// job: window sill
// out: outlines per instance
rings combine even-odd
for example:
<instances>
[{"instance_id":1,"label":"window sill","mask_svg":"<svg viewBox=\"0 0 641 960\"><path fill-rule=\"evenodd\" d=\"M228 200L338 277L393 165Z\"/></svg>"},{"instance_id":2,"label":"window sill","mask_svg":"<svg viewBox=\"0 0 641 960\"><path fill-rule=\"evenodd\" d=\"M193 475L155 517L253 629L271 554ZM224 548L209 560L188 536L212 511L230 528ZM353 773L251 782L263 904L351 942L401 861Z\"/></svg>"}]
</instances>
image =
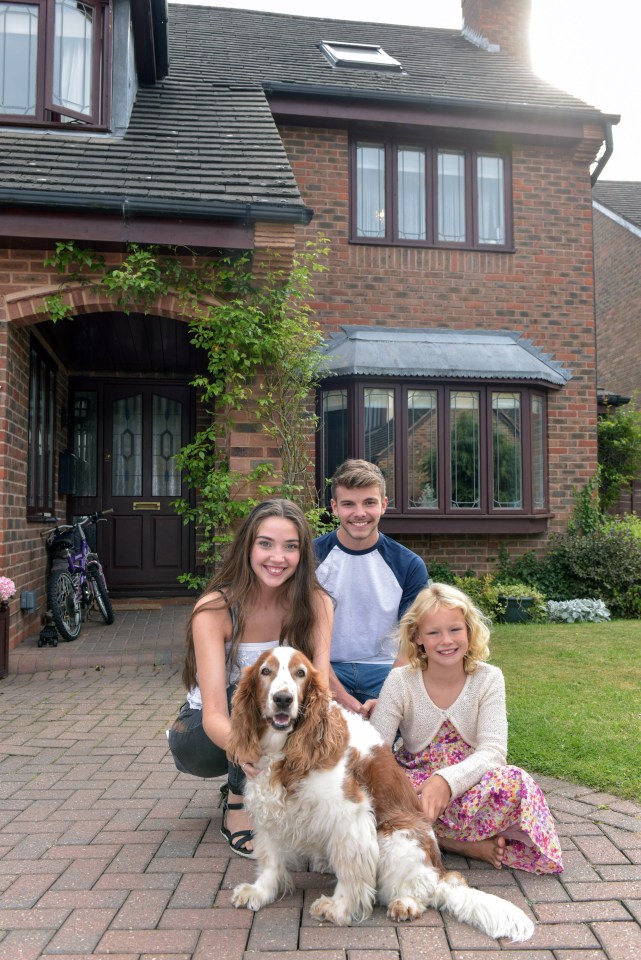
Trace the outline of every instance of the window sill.
<instances>
[{"instance_id":1,"label":"window sill","mask_svg":"<svg viewBox=\"0 0 641 960\"><path fill-rule=\"evenodd\" d=\"M446 515L396 516L388 514L382 518L380 525L382 532L390 535L415 533L434 534L438 533L449 534L492 534L496 533L511 534L543 533L547 531L549 519L554 515L549 513L526 516L473 516L469 514L458 516Z\"/></svg>"}]
</instances>

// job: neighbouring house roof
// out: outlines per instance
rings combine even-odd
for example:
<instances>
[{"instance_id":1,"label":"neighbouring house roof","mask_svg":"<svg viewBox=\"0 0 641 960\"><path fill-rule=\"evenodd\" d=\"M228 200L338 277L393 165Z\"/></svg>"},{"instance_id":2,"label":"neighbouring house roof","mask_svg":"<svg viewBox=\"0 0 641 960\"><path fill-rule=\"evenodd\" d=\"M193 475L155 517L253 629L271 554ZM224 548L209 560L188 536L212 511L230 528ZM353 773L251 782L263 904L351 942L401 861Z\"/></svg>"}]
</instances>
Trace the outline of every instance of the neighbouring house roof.
<instances>
[{"instance_id":1,"label":"neighbouring house roof","mask_svg":"<svg viewBox=\"0 0 641 960\"><path fill-rule=\"evenodd\" d=\"M154 85L139 87L128 128L122 137L86 133L70 124L68 129L28 130L0 126L0 209L47 207L97 211L178 219L231 220L247 224L259 219L308 222L313 212L304 205L268 102L275 90L303 97L384 99L393 104L402 99L426 107L462 108L519 115L532 111L558 124L560 116L607 119L599 111L538 78L528 67L505 55L481 49L463 37L461 31L345 21L203 6L169 5L169 74ZM333 68L318 47L323 40L378 44L402 64L402 72Z\"/></svg>"},{"instance_id":2,"label":"neighbouring house roof","mask_svg":"<svg viewBox=\"0 0 641 960\"><path fill-rule=\"evenodd\" d=\"M327 362L326 376L426 377L460 379L531 380L562 387L572 377L570 372L519 335L501 331L491 332L367 327L355 325L346 325L330 337L322 350Z\"/></svg>"},{"instance_id":3,"label":"neighbouring house roof","mask_svg":"<svg viewBox=\"0 0 641 960\"><path fill-rule=\"evenodd\" d=\"M597 203L626 220L641 230L641 182L627 181L598 181L593 190L593 198Z\"/></svg>"}]
</instances>

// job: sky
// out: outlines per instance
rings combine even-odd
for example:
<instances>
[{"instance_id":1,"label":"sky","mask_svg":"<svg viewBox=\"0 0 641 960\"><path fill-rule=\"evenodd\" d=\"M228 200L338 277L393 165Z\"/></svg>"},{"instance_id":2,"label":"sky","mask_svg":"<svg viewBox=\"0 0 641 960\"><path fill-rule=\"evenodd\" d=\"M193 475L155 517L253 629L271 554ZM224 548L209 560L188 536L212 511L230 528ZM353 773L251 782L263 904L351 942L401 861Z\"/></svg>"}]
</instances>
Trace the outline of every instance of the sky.
<instances>
[{"instance_id":1,"label":"sky","mask_svg":"<svg viewBox=\"0 0 641 960\"><path fill-rule=\"evenodd\" d=\"M532 17L531 28L533 68L539 76L607 113L621 115L621 122L613 128L614 152L600 176L601 180L641 180L641 1L636 0L532 0ZM211 5L375 22L391 22L436 27L461 28L461 0L350 0L322 0L317 4L303 0L213 0ZM193 4L209 0L187 0Z\"/></svg>"}]
</instances>

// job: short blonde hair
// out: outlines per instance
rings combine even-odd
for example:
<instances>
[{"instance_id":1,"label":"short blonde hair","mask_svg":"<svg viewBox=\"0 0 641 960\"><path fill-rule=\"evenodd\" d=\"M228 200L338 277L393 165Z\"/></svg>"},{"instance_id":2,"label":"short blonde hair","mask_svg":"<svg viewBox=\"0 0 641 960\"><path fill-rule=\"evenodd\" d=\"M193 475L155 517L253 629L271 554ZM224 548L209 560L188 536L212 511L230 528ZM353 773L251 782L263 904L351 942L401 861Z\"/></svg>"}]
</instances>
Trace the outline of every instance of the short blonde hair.
<instances>
[{"instance_id":1,"label":"short blonde hair","mask_svg":"<svg viewBox=\"0 0 641 960\"><path fill-rule=\"evenodd\" d=\"M469 596L457 588L447 584L433 583L420 592L411 606L402 617L399 626L399 654L408 660L411 666L422 669L427 667L428 658L423 647L417 644L416 639L421 621L431 613L443 607L460 610L464 617L468 633L468 649L463 660L465 672L469 674L475 672L478 662L488 660L489 654L490 620L484 613L476 607Z\"/></svg>"}]
</instances>

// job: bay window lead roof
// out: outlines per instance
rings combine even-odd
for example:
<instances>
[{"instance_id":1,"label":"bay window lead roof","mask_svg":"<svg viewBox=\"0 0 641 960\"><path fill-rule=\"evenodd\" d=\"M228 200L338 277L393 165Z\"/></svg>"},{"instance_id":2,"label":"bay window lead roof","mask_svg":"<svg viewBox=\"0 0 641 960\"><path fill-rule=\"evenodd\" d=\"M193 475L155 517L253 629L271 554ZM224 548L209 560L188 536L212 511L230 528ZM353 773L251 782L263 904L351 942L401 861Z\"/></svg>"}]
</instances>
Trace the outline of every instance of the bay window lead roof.
<instances>
[{"instance_id":1,"label":"bay window lead roof","mask_svg":"<svg viewBox=\"0 0 641 960\"><path fill-rule=\"evenodd\" d=\"M328 339L322 349L326 362L326 376L420 377L457 379L528 380L558 387L565 385L571 377L571 372L518 334L500 331L491 332L439 329L406 329L346 325Z\"/></svg>"}]
</instances>

